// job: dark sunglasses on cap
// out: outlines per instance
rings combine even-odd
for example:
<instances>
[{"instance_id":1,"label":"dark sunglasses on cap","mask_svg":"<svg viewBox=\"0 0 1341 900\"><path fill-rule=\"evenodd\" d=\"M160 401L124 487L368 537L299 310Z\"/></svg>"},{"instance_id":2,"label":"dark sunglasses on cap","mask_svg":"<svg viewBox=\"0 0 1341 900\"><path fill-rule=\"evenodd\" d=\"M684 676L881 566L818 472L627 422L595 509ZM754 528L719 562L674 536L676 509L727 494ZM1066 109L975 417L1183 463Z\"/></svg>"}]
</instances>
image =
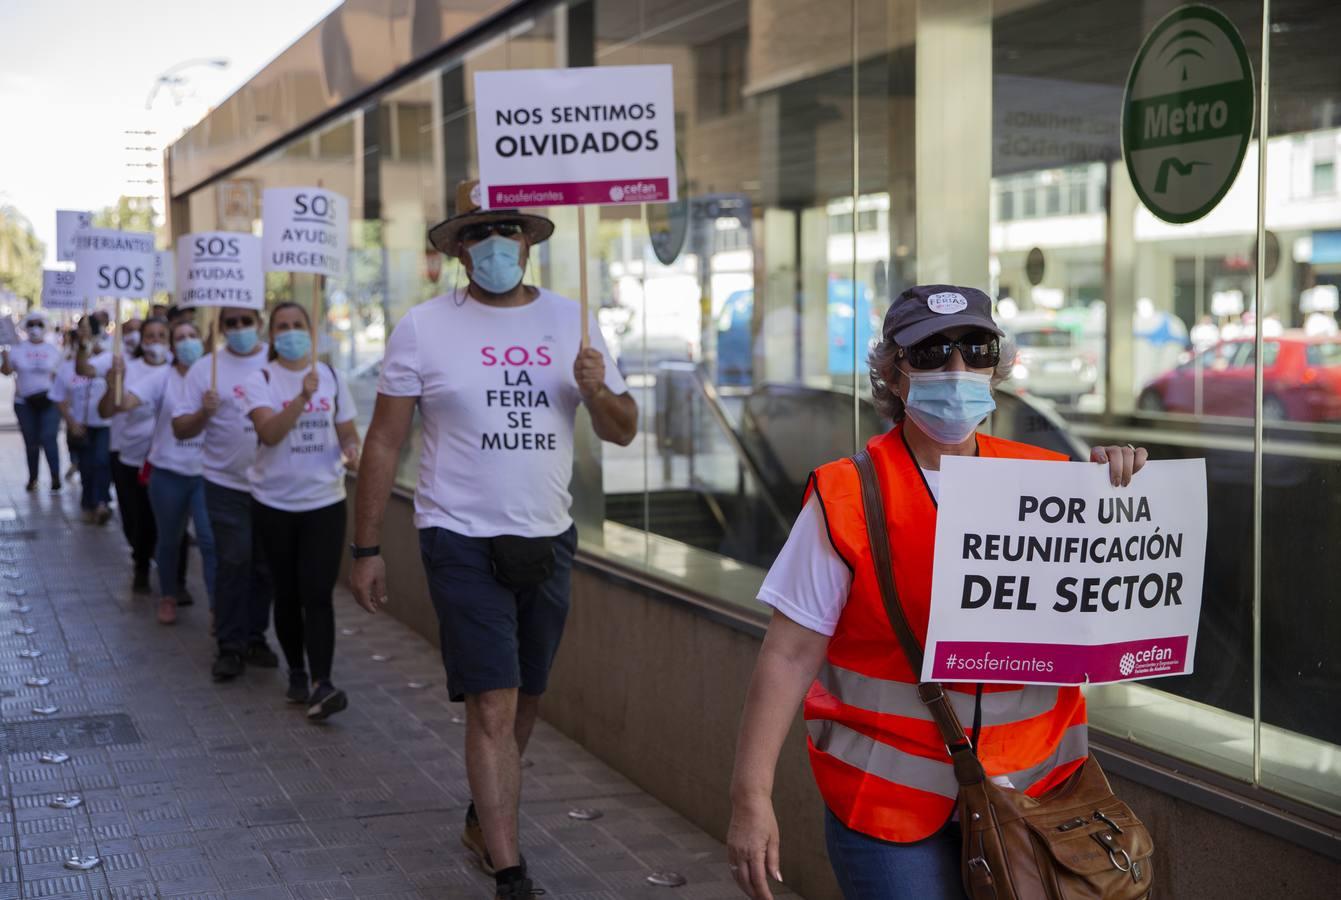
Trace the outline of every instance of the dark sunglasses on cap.
<instances>
[{"instance_id":1,"label":"dark sunglasses on cap","mask_svg":"<svg viewBox=\"0 0 1341 900\"><path fill-rule=\"evenodd\" d=\"M231 329L252 327L256 325L256 318L249 316L228 316L222 318L222 324L224 328Z\"/></svg>"},{"instance_id":2,"label":"dark sunglasses on cap","mask_svg":"<svg viewBox=\"0 0 1341 900\"><path fill-rule=\"evenodd\" d=\"M947 364L953 351L958 348L966 366L973 368L994 368L999 364L1001 357L999 337L987 331L975 331L957 340L953 340L943 334L935 334L907 348L903 352L912 367L919 370L932 370L941 368Z\"/></svg>"},{"instance_id":3,"label":"dark sunglasses on cap","mask_svg":"<svg viewBox=\"0 0 1341 900\"><path fill-rule=\"evenodd\" d=\"M462 242L473 243L485 240L493 234L506 238L514 238L523 233L523 227L520 223L507 221L487 223L479 223L464 227L460 231L459 237Z\"/></svg>"}]
</instances>

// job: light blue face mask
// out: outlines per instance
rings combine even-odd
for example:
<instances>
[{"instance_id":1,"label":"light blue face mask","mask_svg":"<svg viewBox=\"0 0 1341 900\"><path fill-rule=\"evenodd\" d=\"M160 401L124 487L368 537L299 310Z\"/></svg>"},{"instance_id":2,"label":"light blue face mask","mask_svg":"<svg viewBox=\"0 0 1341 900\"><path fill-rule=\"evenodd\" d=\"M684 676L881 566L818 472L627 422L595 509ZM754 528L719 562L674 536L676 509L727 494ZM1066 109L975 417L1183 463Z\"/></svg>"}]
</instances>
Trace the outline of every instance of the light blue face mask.
<instances>
[{"instance_id":1,"label":"light blue face mask","mask_svg":"<svg viewBox=\"0 0 1341 900\"><path fill-rule=\"evenodd\" d=\"M176 361L188 366L200 359L203 354L203 342L197 338L179 339L175 344L174 353Z\"/></svg>"},{"instance_id":2,"label":"light blue face mask","mask_svg":"<svg viewBox=\"0 0 1341 900\"><path fill-rule=\"evenodd\" d=\"M245 355L251 353L258 343L258 334L255 326L234 331L225 331L225 342L230 350L240 355Z\"/></svg>"},{"instance_id":3,"label":"light blue face mask","mask_svg":"<svg viewBox=\"0 0 1341 900\"><path fill-rule=\"evenodd\" d=\"M523 273L520 263L521 242L497 235L492 236L468 248L472 264L471 279L484 290L493 294L506 294L522 281Z\"/></svg>"},{"instance_id":4,"label":"light blue face mask","mask_svg":"<svg viewBox=\"0 0 1341 900\"><path fill-rule=\"evenodd\" d=\"M296 361L304 359L310 356L312 346L310 334L306 331L298 330L291 330L280 333L274 337L274 344L277 355L288 361Z\"/></svg>"},{"instance_id":5,"label":"light blue face mask","mask_svg":"<svg viewBox=\"0 0 1341 900\"><path fill-rule=\"evenodd\" d=\"M905 408L907 416L926 434L938 443L945 445L958 445L967 440L981 423L996 407L992 393L990 375L965 371L925 372L912 371L903 373L909 380L910 386Z\"/></svg>"}]
</instances>

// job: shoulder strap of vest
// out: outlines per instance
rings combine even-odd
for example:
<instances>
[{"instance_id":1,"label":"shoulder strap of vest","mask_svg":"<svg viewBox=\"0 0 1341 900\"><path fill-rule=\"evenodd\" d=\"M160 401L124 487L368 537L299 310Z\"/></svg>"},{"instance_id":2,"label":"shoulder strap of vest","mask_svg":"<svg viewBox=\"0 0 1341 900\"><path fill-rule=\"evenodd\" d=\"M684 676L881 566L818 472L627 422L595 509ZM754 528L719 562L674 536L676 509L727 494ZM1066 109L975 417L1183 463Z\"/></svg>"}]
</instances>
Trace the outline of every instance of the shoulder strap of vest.
<instances>
[{"instance_id":1,"label":"shoulder strap of vest","mask_svg":"<svg viewBox=\"0 0 1341 900\"><path fill-rule=\"evenodd\" d=\"M914 671L921 673L925 654L907 620L897 593L893 572L889 538L878 474L868 451L864 449L851 458L859 474L868 541L883 605L894 632ZM975 754L973 746L946 695L943 686L936 682L919 682L917 687L920 699L927 707L953 760L957 779L961 785L977 784L985 780L985 772Z\"/></svg>"}]
</instances>

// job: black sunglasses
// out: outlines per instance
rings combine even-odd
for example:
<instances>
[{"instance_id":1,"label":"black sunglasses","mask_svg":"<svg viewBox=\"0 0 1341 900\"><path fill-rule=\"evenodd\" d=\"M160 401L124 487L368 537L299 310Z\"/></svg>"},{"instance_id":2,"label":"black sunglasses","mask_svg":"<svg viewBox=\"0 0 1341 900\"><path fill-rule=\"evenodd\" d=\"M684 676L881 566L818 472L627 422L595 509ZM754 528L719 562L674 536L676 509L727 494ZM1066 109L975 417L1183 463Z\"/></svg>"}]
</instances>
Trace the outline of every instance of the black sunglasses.
<instances>
[{"instance_id":1,"label":"black sunglasses","mask_svg":"<svg viewBox=\"0 0 1341 900\"><path fill-rule=\"evenodd\" d=\"M989 332L979 330L954 341L943 334L935 334L905 349L904 353L913 369L924 370L939 369L947 364L953 351L958 348L965 364L971 368L994 368L999 364L1001 357L999 337Z\"/></svg>"},{"instance_id":2,"label":"black sunglasses","mask_svg":"<svg viewBox=\"0 0 1341 900\"><path fill-rule=\"evenodd\" d=\"M473 243L485 240L493 234L508 238L513 238L523 233L523 227L520 223L508 221L481 223L463 227L459 235L462 242Z\"/></svg>"},{"instance_id":3,"label":"black sunglasses","mask_svg":"<svg viewBox=\"0 0 1341 900\"><path fill-rule=\"evenodd\" d=\"M222 318L222 326L229 329L251 327L256 325L256 319L248 316L231 316Z\"/></svg>"}]
</instances>

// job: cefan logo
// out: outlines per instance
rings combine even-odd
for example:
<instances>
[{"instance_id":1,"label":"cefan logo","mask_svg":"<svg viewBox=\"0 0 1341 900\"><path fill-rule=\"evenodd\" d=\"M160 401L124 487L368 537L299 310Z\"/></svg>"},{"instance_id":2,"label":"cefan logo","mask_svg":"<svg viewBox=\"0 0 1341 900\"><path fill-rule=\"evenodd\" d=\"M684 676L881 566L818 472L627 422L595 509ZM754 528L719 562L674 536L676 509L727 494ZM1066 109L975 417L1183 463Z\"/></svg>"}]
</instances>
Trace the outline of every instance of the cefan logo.
<instances>
[{"instance_id":1,"label":"cefan logo","mask_svg":"<svg viewBox=\"0 0 1341 900\"><path fill-rule=\"evenodd\" d=\"M1136 663L1135 654L1128 652L1122 655L1119 662L1119 672L1124 677L1130 676L1134 672Z\"/></svg>"}]
</instances>

